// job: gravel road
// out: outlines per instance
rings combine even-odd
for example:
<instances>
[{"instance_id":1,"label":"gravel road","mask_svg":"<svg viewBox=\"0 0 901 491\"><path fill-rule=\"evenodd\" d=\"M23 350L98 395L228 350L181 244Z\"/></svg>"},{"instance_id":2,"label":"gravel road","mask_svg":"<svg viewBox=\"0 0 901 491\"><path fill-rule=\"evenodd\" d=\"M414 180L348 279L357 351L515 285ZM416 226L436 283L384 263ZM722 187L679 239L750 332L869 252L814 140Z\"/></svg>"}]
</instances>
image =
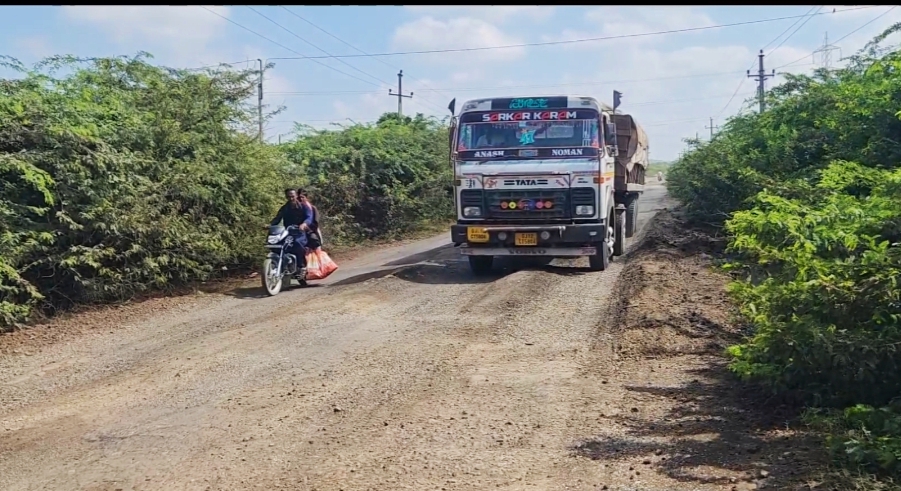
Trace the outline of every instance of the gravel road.
<instances>
[{"instance_id":1,"label":"gravel road","mask_svg":"<svg viewBox=\"0 0 901 491\"><path fill-rule=\"evenodd\" d=\"M629 412L633 403L600 382L598 374L618 359L605 327L610 324L608 300L626 261L618 260L604 273L590 273L582 262L526 270L507 267L491 278L475 278L446 239L438 238L403 249L379 252L345 264L326 287L289 290L274 298L262 298L256 289L154 302L74 316L49 327L14 334L17 348L0 356L0 490L173 490L300 489L318 490L471 489L729 489L671 478L633 488L626 470L577 455L574 445L603 426L603 413ZM642 199L641 224L667 203L664 188L655 182ZM54 335L78 323L78 335ZM635 373L635 380L646 380L648 373Z\"/></svg>"}]
</instances>

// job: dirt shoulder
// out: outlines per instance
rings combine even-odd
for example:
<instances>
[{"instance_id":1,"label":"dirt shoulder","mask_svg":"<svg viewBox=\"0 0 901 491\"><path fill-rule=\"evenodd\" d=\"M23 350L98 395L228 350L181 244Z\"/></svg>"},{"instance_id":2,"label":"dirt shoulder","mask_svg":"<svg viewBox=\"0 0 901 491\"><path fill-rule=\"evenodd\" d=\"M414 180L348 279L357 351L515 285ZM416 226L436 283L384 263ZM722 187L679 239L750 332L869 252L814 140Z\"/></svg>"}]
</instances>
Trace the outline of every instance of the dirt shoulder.
<instances>
[{"instance_id":1,"label":"dirt shoulder","mask_svg":"<svg viewBox=\"0 0 901 491\"><path fill-rule=\"evenodd\" d=\"M603 414L604 430L574 447L576 454L613 466L628 467L635 482L647 479L647 483L634 489L782 489L787 490L820 489L822 471L826 467L820 441L797 422L797 410L768 404L766 395L736 381L727 369L723 349L741 340L741 326L735 324L734 308L724 292L729 277L713 269L714 258L720 255L723 242L687 227L675 213L663 211L656 216L642 245L631 253L627 265L616 286L617 297L608 306L609 325L599 331L595 349L617 360L611 368L598 363L590 369L624 404Z\"/></svg>"}]
</instances>

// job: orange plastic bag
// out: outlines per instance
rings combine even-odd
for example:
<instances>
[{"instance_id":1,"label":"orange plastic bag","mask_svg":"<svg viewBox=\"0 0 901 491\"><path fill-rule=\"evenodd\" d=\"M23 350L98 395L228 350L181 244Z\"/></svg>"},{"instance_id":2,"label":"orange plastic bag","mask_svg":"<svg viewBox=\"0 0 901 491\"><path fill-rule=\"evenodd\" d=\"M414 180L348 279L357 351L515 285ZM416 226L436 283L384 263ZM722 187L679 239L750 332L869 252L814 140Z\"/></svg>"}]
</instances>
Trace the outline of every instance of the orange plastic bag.
<instances>
[{"instance_id":1,"label":"orange plastic bag","mask_svg":"<svg viewBox=\"0 0 901 491\"><path fill-rule=\"evenodd\" d=\"M327 253L320 248L318 248L307 253L306 258L307 267L306 280L320 280L325 278L338 269L338 265L333 261Z\"/></svg>"}]
</instances>

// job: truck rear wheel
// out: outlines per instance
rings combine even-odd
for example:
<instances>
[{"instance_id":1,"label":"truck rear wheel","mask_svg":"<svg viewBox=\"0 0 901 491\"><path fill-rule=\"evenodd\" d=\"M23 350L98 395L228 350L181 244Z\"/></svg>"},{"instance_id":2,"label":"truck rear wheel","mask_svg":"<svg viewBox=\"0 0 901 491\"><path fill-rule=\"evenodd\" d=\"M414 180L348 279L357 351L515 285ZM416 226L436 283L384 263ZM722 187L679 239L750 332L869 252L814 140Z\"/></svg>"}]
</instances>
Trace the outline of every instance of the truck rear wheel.
<instances>
[{"instance_id":1,"label":"truck rear wheel","mask_svg":"<svg viewBox=\"0 0 901 491\"><path fill-rule=\"evenodd\" d=\"M627 208L625 215L625 226L626 232L625 236L628 238L632 238L637 231L638 211L638 196L628 200Z\"/></svg>"},{"instance_id":2,"label":"truck rear wheel","mask_svg":"<svg viewBox=\"0 0 901 491\"><path fill-rule=\"evenodd\" d=\"M471 270L475 276L484 276L490 274L492 270L493 260L493 256L469 256L468 258Z\"/></svg>"},{"instance_id":3,"label":"truck rear wheel","mask_svg":"<svg viewBox=\"0 0 901 491\"><path fill-rule=\"evenodd\" d=\"M626 232L627 231L626 224L626 210L620 213L616 213L614 221L614 235L613 256L622 256L625 250Z\"/></svg>"}]
</instances>

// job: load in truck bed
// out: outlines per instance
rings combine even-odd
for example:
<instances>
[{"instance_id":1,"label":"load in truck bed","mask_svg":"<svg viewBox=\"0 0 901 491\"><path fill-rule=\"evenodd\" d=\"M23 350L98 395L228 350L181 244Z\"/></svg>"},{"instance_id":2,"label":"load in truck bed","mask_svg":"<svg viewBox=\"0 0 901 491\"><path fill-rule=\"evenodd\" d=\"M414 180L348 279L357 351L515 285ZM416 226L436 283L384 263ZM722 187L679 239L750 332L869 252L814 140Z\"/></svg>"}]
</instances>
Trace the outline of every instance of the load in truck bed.
<instances>
[{"instance_id":1,"label":"load in truck bed","mask_svg":"<svg viewBox=\"0 0 901 491\"><path fill-rule=\"evenodd\" d=\"M620 154L616 157L614 189L618 191L627 191L629 184L645 185L645 174L649 163L647 134L629 114L614 114L613 121L616 126L617 142Z\"/></svg>"}]
</instances>

